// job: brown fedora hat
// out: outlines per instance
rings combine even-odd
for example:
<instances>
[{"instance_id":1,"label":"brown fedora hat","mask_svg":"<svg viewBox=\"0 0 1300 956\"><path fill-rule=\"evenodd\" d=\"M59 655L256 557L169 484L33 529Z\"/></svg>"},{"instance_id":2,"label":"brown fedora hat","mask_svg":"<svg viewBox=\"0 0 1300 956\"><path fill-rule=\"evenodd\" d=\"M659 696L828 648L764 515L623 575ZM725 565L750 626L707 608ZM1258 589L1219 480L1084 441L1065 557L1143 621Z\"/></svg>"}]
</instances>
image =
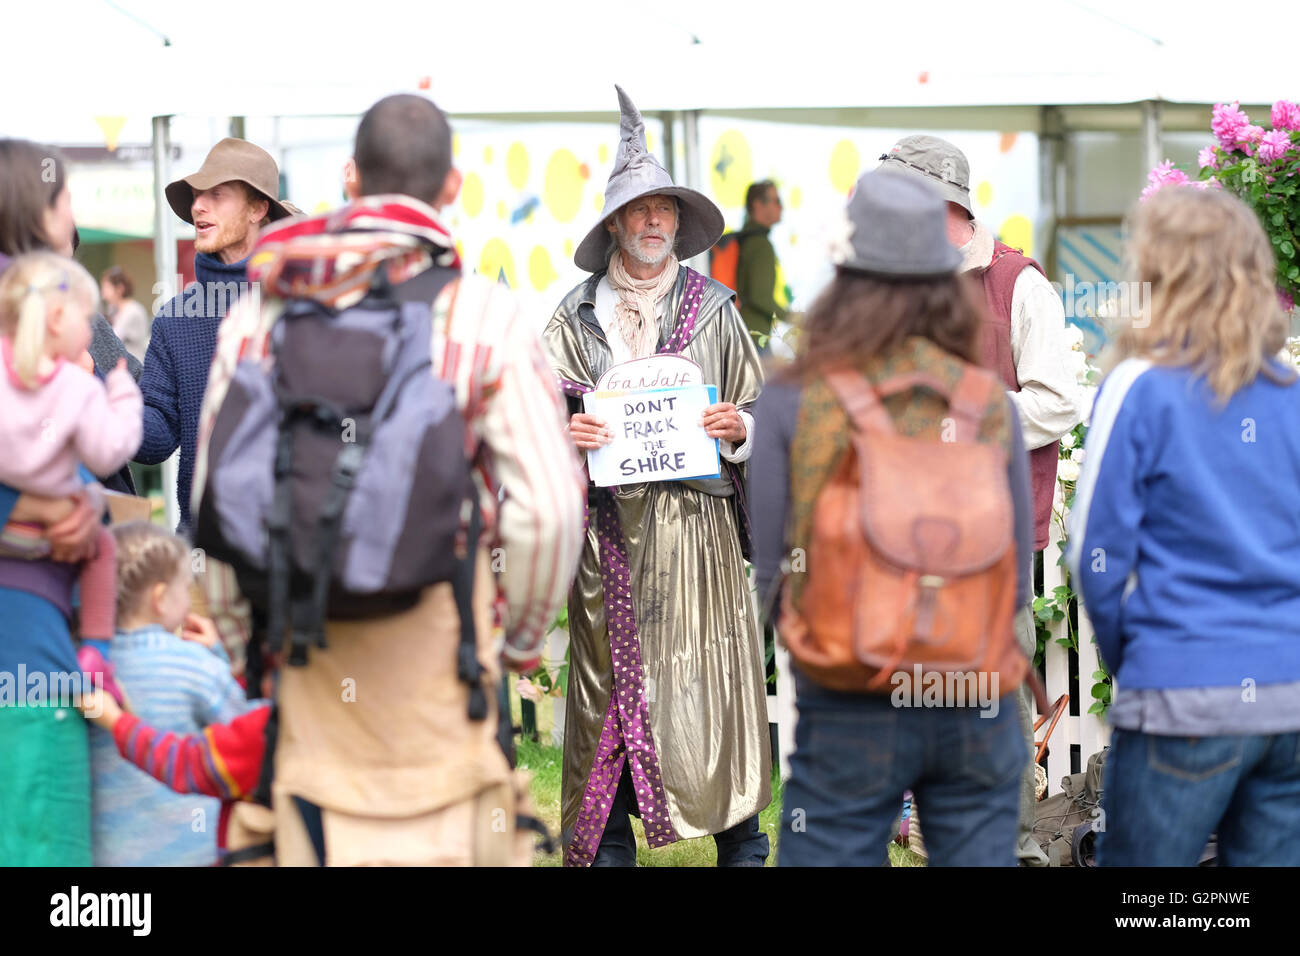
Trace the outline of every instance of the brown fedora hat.
<instances>
[{"instance_id":1,"label":"brown fedora hat","mask_svg":"<svg viewBox=\"0 0 1300 956\"><path fill-rule=\"evenodd\" d=\"M191 210L194 193L203 191L225 182L236 181L243 182L264 196L269 202L268 216L271 222L291 215L278 198L279 186L279 173L277 165L271 155L251 142L235 138L224 138L212 148L197 172L168 184L165 193L170 206L179 218L188 223L193 224Z\"/></svg>"}]
</instances>

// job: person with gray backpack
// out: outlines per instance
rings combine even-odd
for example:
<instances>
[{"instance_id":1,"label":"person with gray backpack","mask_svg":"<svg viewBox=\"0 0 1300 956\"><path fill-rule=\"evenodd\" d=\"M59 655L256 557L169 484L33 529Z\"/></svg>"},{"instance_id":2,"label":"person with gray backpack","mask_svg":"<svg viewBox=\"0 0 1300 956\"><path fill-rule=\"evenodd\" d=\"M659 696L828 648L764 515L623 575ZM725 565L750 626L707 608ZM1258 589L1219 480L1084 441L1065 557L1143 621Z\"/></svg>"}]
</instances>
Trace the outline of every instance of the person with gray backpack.
<instances>
[{"instance_id":1,"label":"person with gray backpack","mask_svg":"<svg viewBox=\"0 0 1300 956\"><path fill-rule=\"evenodd\" d=\"M236 567L241 587L267 618L268 647L285 656L270 734L274 780L263 777L275 820L275 856L280 865L503 865L529 862L532 843L515 825L521 790L497 741L499 669L531 670L576 567L583 531L583 481L567 434L561 398L535 328L506 289L478 276L462 276L454 241L437 211L455 199L461 179L451 164L451 131L443 113L425 97L401 95L383 98L364 115L357 133L350 205L332 213L292 221L263 233L250 261L250 275L263 285L261 308L242 304L222 325L201 419L194 514L197 544ZM487 553L491 545L499 595L494 595Z\"/></svg>"}]
</instances>

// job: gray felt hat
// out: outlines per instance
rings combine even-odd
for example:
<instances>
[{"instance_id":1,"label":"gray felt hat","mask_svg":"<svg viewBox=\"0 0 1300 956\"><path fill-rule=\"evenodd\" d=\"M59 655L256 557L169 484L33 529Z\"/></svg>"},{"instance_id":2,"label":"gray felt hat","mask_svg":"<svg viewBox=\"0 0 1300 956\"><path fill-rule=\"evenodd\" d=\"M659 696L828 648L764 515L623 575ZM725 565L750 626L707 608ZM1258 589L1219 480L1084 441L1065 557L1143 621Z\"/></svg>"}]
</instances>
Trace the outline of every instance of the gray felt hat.
<instances>
[{"instance_id":1,"label":"gray felt hat","mask_svg":"<svg viewBox=\"0 0 1300 956\"><path fill-rule=\"evenodd\" d=\"M646 195L666 195L676 197L680 206L675 251L679 259L684 260L710 249L722 235L725 225L722 213L714 203L698 191L674 185L667 171L648 150L643 117L621 87L616 86L620 104L620 142L612 171L606 187L602 217L579 244L574 256L575 265L588 272L600 272L606 268L610 237L605 221L629 202Z\"/></svg>"},{"instance_id":2,"label":"gray felt hat","mask_svg":"<svg viewBox=\"0 0 1300 956\"><path fill-rule=\"evenodd\" d=\"M880 168L886 168L917 178L930 184L944 199L962 206L973 219L969 187L970 180L969 163L962 151L951 143L939 137L919 134L905 137L897 142L888 153L882 154Z\"/></svg>"},{"instance_id":3,"label":"gray felt hat","mask_svg":"<svg viewBox=\"0 0 1300 956\"><path fill-rule=\"evenodd\" d=\"M963 257L947 239L945 198L923 180L900 174L887 166L861 175L847 207L844 239L834 253L835 262L840 268L893 278L936 278L955 273Z\"/></svg>"}]
</instances>

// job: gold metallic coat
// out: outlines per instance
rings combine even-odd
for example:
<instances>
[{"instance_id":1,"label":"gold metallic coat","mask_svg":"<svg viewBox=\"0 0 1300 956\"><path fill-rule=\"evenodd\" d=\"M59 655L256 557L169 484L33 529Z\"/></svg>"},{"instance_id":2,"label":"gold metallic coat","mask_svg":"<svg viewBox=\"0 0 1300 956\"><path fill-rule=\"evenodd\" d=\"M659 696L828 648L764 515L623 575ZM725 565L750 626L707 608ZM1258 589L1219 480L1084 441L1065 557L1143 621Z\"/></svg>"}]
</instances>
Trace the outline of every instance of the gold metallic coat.
<instances>
[{"instance_id":1,"label":"gold metallic coat","mask_svg":"<svg viewBox=\"0 0 1300 956\"><path fill-rule=\"evenodd\" d=\"M757 627L740 541L732 484L724 478L626 485L613 489L626 542L651 724L673 826L681 839L717 833L754 815L771 801L771 772L762 639ZM578 815L608 707L612 678L594 513L569 601L570 655L562 793L562 822L566 842ZM727 288L709 280L692 340L680 354L701 365L706 383L717 385L719 400L749 410L763 385L758 353ZM593 308L598 274L573 290L560 305L544 333L558 377L591 386L613 361ZM671 333L689 273L683 268L660 320L660 347Z\"/></svg>"}]
</instances>

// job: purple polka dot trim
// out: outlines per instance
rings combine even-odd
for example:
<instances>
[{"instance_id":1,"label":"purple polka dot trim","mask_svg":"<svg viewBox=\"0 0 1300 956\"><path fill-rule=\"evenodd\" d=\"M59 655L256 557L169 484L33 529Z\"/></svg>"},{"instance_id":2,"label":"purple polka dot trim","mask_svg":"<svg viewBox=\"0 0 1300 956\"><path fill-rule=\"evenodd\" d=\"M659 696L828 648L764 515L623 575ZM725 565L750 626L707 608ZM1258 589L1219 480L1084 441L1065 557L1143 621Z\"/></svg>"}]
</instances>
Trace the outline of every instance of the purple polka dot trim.
<instances>
[{"instance_id":1,"label":"purple polka dot trim","mask_svg":"<svg viewBox=\"0 0 1300 956\"><path fill-rule=\"evenodd\" d=\"M612 679L609 705L581 807L566 857L566 866L589 866L596 855L625 764L629 764L635 797L649 846L659 847L679 839L671 822L649 718L647 695L632 597L629 567L615 500L606 494L597 505L596 523L601 555L601 571L607 627L611 647Z\"/></svg>"},{"instance_id":2,"label":"purple polka dot trim","mask_svg":"<svg viewBox=\"0 0 1300 956\"><path fill-rule=\"evenodd\" d=\"M664 347L660 350L660 354L674 354L683 351L689 344L693 336L700 306L707 283L707 278L702 274L683 266L687 274L687 280L675 327Z\"/></svg>"}]
</instances>

